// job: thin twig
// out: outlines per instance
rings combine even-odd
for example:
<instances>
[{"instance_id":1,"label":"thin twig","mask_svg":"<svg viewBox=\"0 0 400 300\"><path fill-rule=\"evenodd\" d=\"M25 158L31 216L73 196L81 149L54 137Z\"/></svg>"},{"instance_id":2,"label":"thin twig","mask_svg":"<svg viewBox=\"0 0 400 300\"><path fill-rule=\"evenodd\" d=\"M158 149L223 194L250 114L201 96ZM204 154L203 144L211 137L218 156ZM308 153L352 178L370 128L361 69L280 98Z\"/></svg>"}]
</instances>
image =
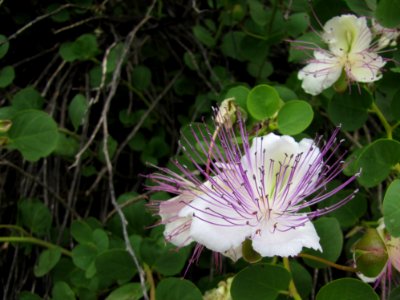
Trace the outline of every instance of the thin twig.
<instances>
[{"instance_id":1,"label":"thin twig","mask_svg":"<svg viewBox=\"0 0 400 300\"><path fill-rule=\"evenodd\" d=\"M122 209L130 205L139 201L140 200L149 198L148 197L148 193L151 193L149 192L142 194L132 198L119 205L120 208ZM106 217L104 222L106 222L118 211L115 209L108 213L108 214Z\"/></svg>"},{"instance_id":2,"label":"thin twig","mask_svg":"<svg viewBox=\"0 0 400 300\"><path fill-rule=\"evenodd\" d=\"M0 46L8 41L9 41L15 38L23 32L35 24L41 21L42 20L47 18L58 13L63 10L70 7L77 7L77 5L73 4L65 4L50 12L46 14L40 16L36 18L18 30L13 34L8 37L6 41L0 42ZM1 2L0 4L1 6Z\"/></svg>"},{"instance_id":3,"label":"thin twig","mask_svg":"<svg viewBox=\"0 0 400 300\"><path fill-rule=\"evenodd\" d=\"M93 16L95 17L86 18L88 19L81 20L77 22L67 26L53 31L54 34L58 34L67 30L69 30L77 27L87 23L91 21L101 19L105 17L103 16Z\"/></svg>"},{"instance_id":4,"label":"thin twig","mask_svg":"<svg viewBox=\"0 0 400 300\"><path fill-rule=\"evenodd\" d=\"M113 181L113 168L108 149L108 143L107 143L109 135L108 130L108 122L107 117L111 101L115 94L119 83L122 65L126 57L136 35L140 28L150 19L152 11L157 0L153 0L147 11L145 16L133 29L127 36L121 55L117 62L110 85L110 89L107 96L98 125L102 126L103 130L103 148L106 166L107 166L109 190L112 203L116 210L120 218L124 240L127 252L129 253L133 260L137 269L139 276L144 299L148 300L149 298L147 291L145 273L138 260L129 238L127 227L128 222L123 212L116 199L115 191ZM103 59L103 68L106 63ZM78 155L78 160L81 158Z\"/></svg>"}]
</instances>

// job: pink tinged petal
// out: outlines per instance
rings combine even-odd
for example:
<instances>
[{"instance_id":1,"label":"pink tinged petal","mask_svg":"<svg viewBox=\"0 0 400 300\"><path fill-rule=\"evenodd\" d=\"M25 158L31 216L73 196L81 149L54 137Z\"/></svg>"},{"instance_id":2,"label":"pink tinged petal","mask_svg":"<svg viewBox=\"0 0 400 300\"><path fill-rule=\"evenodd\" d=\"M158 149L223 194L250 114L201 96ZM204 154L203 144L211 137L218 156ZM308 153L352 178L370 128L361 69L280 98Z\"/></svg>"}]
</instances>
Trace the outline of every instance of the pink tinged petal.
<instances>
[{"instance_id":1,"label":"pink tinged petal","mask_svg":"<svg viewBox=\"0 0 400 300\"><path fill-rule=\"evenodd\" d=\"M333 55L328 52L323 51L319 50L314 52L314 59L310 60L309 64L308 64L298 72L298 79L303 81L302 86L306 93L313 95L317 95L334 84L339 78L341 74L343 68L343 64L340 58Z\"/></svg>"},{"instance_id":2,"label":"pink tinged petal","mask_svg":"<svg viewBox=\"0 0 400 300\"><path fill-rule=\"evenodd\" d=\"M252 245L255 250L263 256L269 256L267 257L278 256L285 257L298 255L301 251L303 247L310 248L317 250L322 251L319 241L320 239L313 225L310 221L305 222L304 226L295 227L294 229L290 229L286 231L280 231L274 227L273 222L269 221L264 223L260 231L256 233L252 240Z\"/></svg>"},{"instance_id":3,"label":"pink tinged petal","mask_svg":"<svg viewBox=\"0 0 400 300\"><path fill-rule=\"evenodd\" d=\"M348 61L345 69L346 73L350 80L360 82L373 82L379 80L382 76L381 69L386 63L383 58L375 53L366 51L361 53L349 54Z\"/></svg>"},{"instance_id":4,"label":"pink tinged petal","mask_svg":"<svg viewBox=\"0 0 400 300\"><path fill-rule=\"evenodd\" d=\"M400 238L396 238L392 237L391 238L386 244L387 249L389 258L393 266L396 270L400 272Z\"/></svg>"},{"instance_id":5,"label":"pink tinged petal","mask_svg":"<svg viewBox=\"0 0 400 300\"><path fill-rule=\"evenodd\" d=\"M251 235L252 227L246 224L246 220L232 208L228 206L224 207L221 205L209 205L208 200L213 200L205 195L204 197L195 199L190 206L185 207L180 213L180 217L192 217L192 221L190 231L190 235L193 240L203 245L210 250L222 253L228 252L238 248L247 237Z\"/></svg>"},{"instance_id":6,"label":"pink tinged petal","mask_svg":"<svg viewBox=\"0 0 400 300\"><path fill-rule=\"evenodd\" d=\"M185 246L189 244L193 241L190 237L189 233L190 233L191 218L185 217L178 217L179 213L187 204L191 202L194 197L195 196L183 194L169 200L161 202L159 208L159 215L161 216L162 222L165 226L164 235L166 240L177 246L181 247Z\"/></svg>"},{"instance_id":7,"label":"pink tinged petal","mask_svg":"<svg viewBox=\"0 0 400 300\"><path fill-rule=\"evenodd\" d=\"M363 51L369 48L372 38L372 34L367 25L365 17L358 18L353 15L342 15L333 18L326 22L324 28L323 39L328 45L331 52L337 56L342 56L348 53L354 53Z\"/></svg>"}]
</instances>

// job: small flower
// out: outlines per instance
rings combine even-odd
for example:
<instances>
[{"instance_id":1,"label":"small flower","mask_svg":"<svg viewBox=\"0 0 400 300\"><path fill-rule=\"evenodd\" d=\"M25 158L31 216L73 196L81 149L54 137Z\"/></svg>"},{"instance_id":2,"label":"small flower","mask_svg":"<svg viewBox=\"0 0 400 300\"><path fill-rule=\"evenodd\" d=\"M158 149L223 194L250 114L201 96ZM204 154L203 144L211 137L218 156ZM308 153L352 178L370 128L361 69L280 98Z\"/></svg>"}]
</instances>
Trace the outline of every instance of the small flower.
<instances>
[{"instance_id":1,"label":"small flower","mask_svg":"<svg viewBox=\"0 0 400 300\"><path fill-rule=\"evenodd\" d=\"M205 292L203 299L204 300L232 300L230 291L233 279L233 277L229 277L226 281L222 281L218 283L218 287L211 290Z\"/></svg>"},{"instance_id":2,"label":"small flower","mask_svg":"<svg viewBox=\"0 0 400 300\"><path fill-rule=\"evenodd\" d=\"M165 227L164 235L166 240L180 247L185 246L194 241L198 243L195 253L199 252L203 247L237 260L242 256L242 244L250 240L253 249L262 256L295 256L305 247L320 250L319 237L311 221L314 218L328 213L341 206L354 197L354 193L332 206L315 210L307 209L328 198L345 187L356 178L353 176L331 191L326 191L326 185L341 173L343 162L343 154L335 158L340 142L336 143L337 128L329 140L323 146L321 137L316 141L306 138L297 143L291 136L279 136L273 133L251 139L245 129L242 119L238 117L238 128L240 139L235 136L235 127L221 127L216 134L206 130L191 130L198 145L187 143L190 149L182 148L191 159L195 167L195 171L191 171L187 166L175 161L175 165L183 175L166 168L158 168L160 171L149 176L156 184L149 189L156 191L165 191L178 195L172 199L154 203ZM197 163L201 157L206 157L201 164Z\"/></svg>"},{"instance_id":3,"label":"small flower","mask_svg":"<svg viewBox=\"0 0 400 300\"><path fill-rule=\"evenodd\" d=\"M317 48L314 51L314 57L310 59L305 67L299 71L298 78L303 81L302 86L305 91L312 95L317 95L337 82L343 73L348 83L355 82L367 83L376 81L380 79L382 75L380 70L386 63L384 59L375 52L379 49L371 49L372 34L366 23L366 17L357 17L353 15L342 15L330 19L323 27L322 39L328 46L328 50Z\"/></svg>"}]
</instances>

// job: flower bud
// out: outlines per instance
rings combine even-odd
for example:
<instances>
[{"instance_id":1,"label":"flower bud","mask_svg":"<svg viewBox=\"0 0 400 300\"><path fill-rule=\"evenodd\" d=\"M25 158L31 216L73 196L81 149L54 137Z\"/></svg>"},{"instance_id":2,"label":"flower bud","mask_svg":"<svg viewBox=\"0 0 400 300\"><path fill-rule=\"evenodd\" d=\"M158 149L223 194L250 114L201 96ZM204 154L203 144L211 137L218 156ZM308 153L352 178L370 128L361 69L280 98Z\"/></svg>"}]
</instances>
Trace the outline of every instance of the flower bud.
<instances>
[{"instance_id":1,"label":"flower bud","mask_svg":"<svg viewBox=\"0 0 400 300\"><path fill-rule=\"evenodd\" d=\"M366 277L374 278L378 276L383 270L388 260L388 255L385 244L381 237L376 229L372 228L368 228L366 232L362 238L356 242L353 246L354 259L358 270Z\"/></svg>"},{"instance_id":2,"label":"flower bud","mask_svg":"<svg viewBox=\"0 0 400 300\"><path fill-rule=\"evenodd\" d=\"M227 129L231 128L236 120L236 113L237 109L234 100L234 98L228 98L224 100L223 100L220 106L217 114L215 119L218 125L223 126Z\"/></svg>"}]
</instances>

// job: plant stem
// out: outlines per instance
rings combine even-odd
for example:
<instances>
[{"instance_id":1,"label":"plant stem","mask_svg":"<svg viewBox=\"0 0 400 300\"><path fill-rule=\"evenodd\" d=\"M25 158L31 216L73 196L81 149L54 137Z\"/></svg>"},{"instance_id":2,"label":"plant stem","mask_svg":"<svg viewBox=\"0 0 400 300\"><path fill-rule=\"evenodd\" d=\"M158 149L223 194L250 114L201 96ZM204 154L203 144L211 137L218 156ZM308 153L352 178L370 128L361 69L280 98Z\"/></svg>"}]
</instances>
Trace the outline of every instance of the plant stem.
<instances>
[{"instance_id":1,"label":"plant stem","mask_svg":"<svg viewBox=\"0 0 400 300\"><path fill-rule=\"evenodd\" d=\"M148 265L144 263L143 268L144 266L144 272L145 270L147 280L149 285L150 285L150 300L154 300L156 299L155 288L154 277L153 279L152 271Z\"/></svg>"},{"instance_id":2,"label":"plant stem","mask_svg":"<svg viewBox=\"0 0 400 300\"><path fill-rule=\"evenodd\" d=\"M382 112L376 104L375 102L372 102L372 106L371 108L374 113L376 113L382 124L385 129L387 136L388 139L392 139L392 133L393 129L388 122Z\"/></svg>"},{"instance_id":3,"label":"plant stem","mask_svg":"<svg viewBox=\"0 0 400 300\"><path fill-rule=\"evenodd\" d=\"M62 254L72 257L72 252L69 251L56 245L49 242L32 237L14 237L16 236L4 237L0 236L0 242L19 243L29 243L38 245L47 248L51 249L56 248L60 248Z\"/></svg>"},{"instance_id":4,"label":"plant stem","mask_svg":"<svg viewBox=\"0 0 400 300\"><path fill-rule=\"evenodd\" d=\"M290 296L296 300L302 300L302 299L297 290L294 282L293 278L292 278L289 284L289 292ZM283 257L283 263L285 268L288 272L292 274L290 268L289 260L288 257Z\"/></svg>"},{"instance_id":5,"label":"plant stem","mask_svg":"<svg viewBox=\"0 0 400 300\"><path fill-rule=\"evenodd\" d=\"M25 230L21 227L17 225L4 224L0 224L0 229L19 230L17 231L19 231L24 235L29 235L27 236L31 235Z\"/></svg>"},{"instance_id":6,"label":"plant stem","mask_svg":"<svg viewBox=\"0 0 400 300\"><path fill-rule=\"evenodd\" d=\"M355 268L347 266L340 265L332 262L323 258L322 258L312 255L304 253L300 253L298 256L300 257L309 259L320 262L327 265L340 270L356 273L354 272L358 272L359 271Z\"/></svg>"}]
</instances>

